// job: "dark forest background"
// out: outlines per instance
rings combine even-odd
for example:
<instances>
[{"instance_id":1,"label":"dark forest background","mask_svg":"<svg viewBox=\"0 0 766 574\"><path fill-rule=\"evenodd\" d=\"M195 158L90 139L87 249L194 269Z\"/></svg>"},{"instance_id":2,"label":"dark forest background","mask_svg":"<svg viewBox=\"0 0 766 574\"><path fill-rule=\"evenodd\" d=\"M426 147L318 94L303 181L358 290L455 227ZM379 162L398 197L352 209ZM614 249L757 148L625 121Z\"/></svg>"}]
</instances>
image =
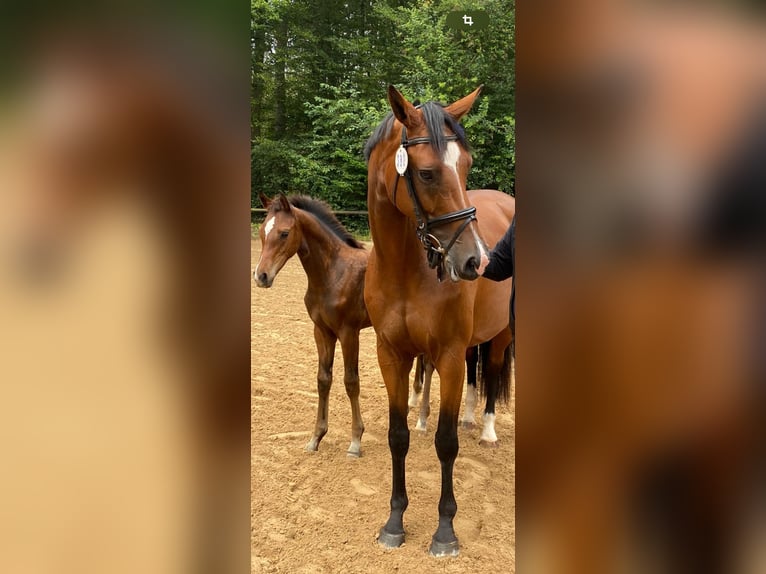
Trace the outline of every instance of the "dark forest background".
<instances>
[{"instance_id":1,"label":"dark forest background","mask_svg":"<svg viewBox=\"0 0 766 574\"><path fill-rule=\"evenodd\" d=\"M481 84L485 86L478 103L464 121L475 162L468 178L468 189L487 187L514 193L514 60L514 0L488 0L470 3L445 0L419 1L372 0L251 0L252 71L251 75L252 205L259 208L258 191L270 196L280 193L303 193L324 199L335 209L366 209L366 165L361 151L367 138L389 109L385 97L387 84L394 84L409 100L451 102L467 94ZM447 27L445 22L450 10L485 10L489 17L488 26L464 32Z\"/></svg>"}]
</instances>

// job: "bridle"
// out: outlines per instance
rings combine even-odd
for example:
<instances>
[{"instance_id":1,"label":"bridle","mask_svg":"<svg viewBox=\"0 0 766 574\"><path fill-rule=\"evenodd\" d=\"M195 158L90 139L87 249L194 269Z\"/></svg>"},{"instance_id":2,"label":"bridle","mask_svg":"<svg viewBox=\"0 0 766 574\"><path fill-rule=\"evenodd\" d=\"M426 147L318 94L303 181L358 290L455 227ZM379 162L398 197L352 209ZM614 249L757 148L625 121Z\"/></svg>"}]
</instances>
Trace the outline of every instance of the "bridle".
<instances>
[{"instance_id":1,"label":"bridle","mask_svg":"<svg viewBox=\"0 0 766 574\"><path fill-rule=\"evenodd\" d=\"M444 261L449 251L462 233L471 222L476 220L476 208L473 206L432 218L428 218L423 209L415 190L408 159L407 158L405 171L401 174L397 166L397 174L393 189L393 203L396 207L396 196L400 175L404 176L406 183L408 194L412 202L417 223L416 235L426 251L429 268L437 268L437 278L441 282L444 271ZM461 220L463 221L445 248L436 236L432 235L431 230L436 227ZM433 143L429 137L419 137L407 139L406 126L402 127L401 145L396 156L403 154L408 158L407 148L416 145ZM445 136L446 141L457 141L458 137L454 135Z\"/></svg>"}]
</instances>

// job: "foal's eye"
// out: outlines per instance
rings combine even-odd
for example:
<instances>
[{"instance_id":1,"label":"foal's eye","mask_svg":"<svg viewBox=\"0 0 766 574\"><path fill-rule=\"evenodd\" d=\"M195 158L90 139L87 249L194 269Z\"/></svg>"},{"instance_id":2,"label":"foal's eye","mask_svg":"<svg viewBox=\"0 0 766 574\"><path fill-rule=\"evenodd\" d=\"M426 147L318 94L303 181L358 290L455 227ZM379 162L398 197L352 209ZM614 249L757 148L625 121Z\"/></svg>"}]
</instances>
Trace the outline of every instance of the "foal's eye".
<instances>
[{"instance_id":1,"label":"foal's eye","mask_svg":"<svg viewBox=\"0 0 766 574\"><path fill-rule=\"evenodd\" d=\"M431 170L419 170L418 174L421 180L426 181L424 182L429 182L433 181L434 177L433 171Z\"/></svg>"},{"instance_id":2,"label":"foal's eye","mask_svg":"<svg viewBox=\"0 0 766 574\"><path fill-rule=\"evenodd\" d=\"M280 234L280 239L287 239L287 238L289 235L289 230L285 230L287 231L281 231Z\"/></svg>"}]
</instances>

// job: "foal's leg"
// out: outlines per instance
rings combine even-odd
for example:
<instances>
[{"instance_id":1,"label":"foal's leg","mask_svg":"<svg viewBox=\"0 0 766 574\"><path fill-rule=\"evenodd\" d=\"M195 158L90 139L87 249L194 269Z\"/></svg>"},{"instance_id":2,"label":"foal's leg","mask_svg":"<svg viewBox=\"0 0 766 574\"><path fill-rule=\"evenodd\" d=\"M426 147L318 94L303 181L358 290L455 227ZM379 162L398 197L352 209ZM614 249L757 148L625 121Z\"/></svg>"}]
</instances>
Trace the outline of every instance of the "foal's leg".
<instances>
[{"instance_id":1,"label":"foal's leg","mask_svg":"<svg viewBox=\"0 0 766 574\"><path fill-rule=\"evenodd\" d=\"M358 370L359 344L359 330L348 330L341 333L340 340L344 362L344 382L347 394L351 402L352 418L352 425L351 442L347 452L348 456L357 457L361 456L361 440L364 429L364 425L361 414L359 399L360 390Z\"/></svg>"},{"instance_id":2,"label":"foal's leg","mask_svg":"<svg viewBox=\"0 0 766 574\"><path fill-rule=\"evenodd\" d=\"M432 538L430 553L435 556L456 556L459 552L459 544L453 528L453 520L457 510L453 484L453 468L459 447L457 429L458 418L464 375L464 353L460 350L452 353L444 352L435 363L440 376L440 408L438 424L435 439L435 446L441 465L441 494L439 504L439 527Z\"/></svg>"},{"instance_id":3,"label":"foal's leg","mask_svg":"<svg viewBox=\"0 0 766 574\"><path fill-rule=\"evenodd\" d=\"M423 358L423 363L424 377L422 398L421 403L418 420L415 429L424 433L427 429L427 420L430 414L430 394L432 378L434 370L434 366L432 362L424 357Z\"/></svg>"},{"instance_id":4,"label":"foal's leg","mask_svg":"<svg viewBox=\"0 0 766 574\"><path fill-rule=\"evenodd\" d=\"M407 423L407 403L409 372L412 366L412 357L402 357L378 336L378 360L387 391L389 403L389 422L388 439L392 460L392 491L390 503L390 514L388 520L379 533L378 542L388 548L399 547L404 541L403 514L408 505L408 500L405 482L405 460L409 447L410 434Z\"/></svg>"},{"instance_id":5,"label":"foal's leg","mask_svg":"<svg viewBox=\"0 0 766 574\"><path fill-rule=\"evenodd\" d=\"M317 386L319 400L314 434L305 447L306 451L317 451L320 442L328 430L328 402L332 381L334 355L337 338L330 330L315 324L314 333L318 354L318 363Z\"/></svg>"},{"instance_id":6,"label":"foal's leg","mask_svg":"<svg viewBox=\"0 0 766 574\"><path fill-rule=\"evenodd\" d=\"M477 401L477 369L479 357L479 348L476 346L467 349L466 354L467 380L465 407L461 423L463 428L472 429L476 427L475 414L474 413Z\"/></svg>"}]
</instances>

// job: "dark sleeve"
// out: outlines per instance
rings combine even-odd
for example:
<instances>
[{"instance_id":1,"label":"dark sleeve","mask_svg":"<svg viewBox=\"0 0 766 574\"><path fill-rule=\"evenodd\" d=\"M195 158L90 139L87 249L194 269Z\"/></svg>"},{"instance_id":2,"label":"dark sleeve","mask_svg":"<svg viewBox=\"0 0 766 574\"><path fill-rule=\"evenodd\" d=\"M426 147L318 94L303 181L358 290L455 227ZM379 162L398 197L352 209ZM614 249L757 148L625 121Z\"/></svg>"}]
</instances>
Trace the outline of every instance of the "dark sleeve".
<instances>
[{"instance_id":1,"label":"dark sleeve","mask_svg":"<svg viewBox=\"0 0 766 574\"><path fill-rule=\"evenodd\" d=\"M482 276L494 281L502 281L513 276L514 272L514 266L513 247L515 231L515 218L503 237L496 245L489 254L489 262Z\"/></svg>"}]
</instances>

